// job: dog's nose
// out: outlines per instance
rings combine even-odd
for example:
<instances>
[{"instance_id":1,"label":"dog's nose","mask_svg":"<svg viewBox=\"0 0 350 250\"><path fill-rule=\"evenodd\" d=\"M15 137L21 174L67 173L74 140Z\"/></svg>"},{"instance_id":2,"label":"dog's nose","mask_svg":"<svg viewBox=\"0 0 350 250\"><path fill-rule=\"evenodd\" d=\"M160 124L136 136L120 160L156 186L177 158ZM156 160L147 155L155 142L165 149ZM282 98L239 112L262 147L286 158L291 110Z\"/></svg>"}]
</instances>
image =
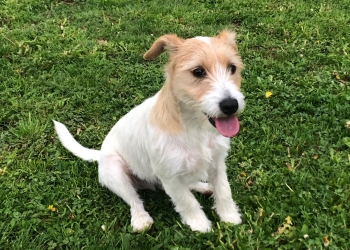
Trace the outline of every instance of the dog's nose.
<instances>
[{"instance_id":1,"label":"dog's nose","mask_svg":"<svg viewBox=\"0 0 350 250\"><path fill-rule=\"evenodd\" d=\"M231 98L227 98L223 100L219 103L219 106L222 112L227 115L230 115L234 113L238 110L238 101L235 99Z\"/></svg>"}]
</instances>

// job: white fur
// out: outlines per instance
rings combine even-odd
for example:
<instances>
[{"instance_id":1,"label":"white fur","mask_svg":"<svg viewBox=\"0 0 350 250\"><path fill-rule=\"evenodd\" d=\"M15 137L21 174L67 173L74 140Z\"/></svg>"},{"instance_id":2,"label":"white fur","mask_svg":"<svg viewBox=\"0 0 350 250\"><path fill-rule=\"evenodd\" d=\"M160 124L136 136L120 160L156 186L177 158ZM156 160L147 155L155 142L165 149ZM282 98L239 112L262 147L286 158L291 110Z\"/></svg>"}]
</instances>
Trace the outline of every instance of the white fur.
<instances>
[{"instance_id":1,"label":"white fur","mask_svg":"<svg viewBox=\"0 0 350 250\"><path fill-rule=\"evenodd\" d=\"M64 125L56 121L53 121L55 126L55 130L56 130L60 140L64 147L65 147L75 155L81 158L86 161L97 161L100 157L100 151L91 149L88 149L80 145L73 137Z\"/></svg>"},{"instance_id":2,"label":"white fur","mask_svg":"<svg viewBox=\"0 0 350 250\"><path fill-rule=\"evenodd\" d=\"M216 63L215 68L215 73L209 77L213 78L212 90L207 93L207 94L203 96L201 103L202 109L208 115L212 117L216 117L220 116L222 112L220 110L219 106L217 105L222 99L227 98L233 98L238 101L239 107L236 113L240 113L244 109L245 105L244 97L242 93L238 90L235 84L230 79L227 69L223 67Z\"/></svg>"},{"instance_id":3,"label":"white fur","mask_svg":"<svg viewBox=\"0 0 350 250\"><path fill-rule=\"evenodd\" d=\"M122 198L130 206L131 214L131 223L135 231L140 231L152 226L153 220L145 210L136 190L137 185L152 187L154 185L163 187L174 203L176 211L180 213L182 221L194 230L203 232L211 230L211 223L207 218L202 210L200 205L190 190L194 190L206 193L212 193L215 200L214 208L222 221L237 224L241 223L240 214L236 205L231 196L231 190L227 178L225 160L230 144L229 139L222 136L217 131L208 121L203 112L213 117L220 115L218 104L220 100L230 97L237 98L241 112L244 106L244 98L242 94L229 79L227 69L217 66L214 76L216 82L215 87L204 96L197 111L186 102L179 102L182 130L179 134L168 133L151 124L150 119L151 111L159 96L158 94L148 99L133 109L116 123L108 134L103 143L100 151L85 148L75 141L64 125L58 122L54 121L59 138L63 145L75 155L85 160L98 161L99 166L98 171L100 183ZM208 39L198 38L205 41Z\"/></svg>"},{"instance_id":4,"label":"white fur","mask_svg":"<svg viewBox=\"0 0 350 250\"><path fill-rule=\"evenodd\" d=\"M198 36L194 38L202 41L208 44L210 44L210 37Z\"/></svg>"}]
</instances>

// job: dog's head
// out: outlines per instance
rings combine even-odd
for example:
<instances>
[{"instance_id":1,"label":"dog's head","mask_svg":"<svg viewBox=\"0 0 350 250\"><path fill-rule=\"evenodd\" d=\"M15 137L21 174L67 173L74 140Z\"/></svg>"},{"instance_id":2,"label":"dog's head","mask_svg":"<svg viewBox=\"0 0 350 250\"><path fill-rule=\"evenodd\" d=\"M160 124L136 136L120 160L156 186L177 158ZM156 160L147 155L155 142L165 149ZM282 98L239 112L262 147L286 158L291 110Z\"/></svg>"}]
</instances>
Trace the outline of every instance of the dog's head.
<instances>
[{"instance_id":1,"label":"dog's head","mask_svg":"<svg viewBox=\"0 0 350 250\"><path fill-rule=\"evenodd\" d=\"M237 134L239 130L239 122L236 116L244 109L244 97L240 90L241 82L241 78L240 74L243 67L242 61L238 55L238 51L235 39L235 33L224 31L217 36L213 37L197 37L185 40L177 37L176 35L165 35L157 39L149 50L145 53L144 57L147 61L153 59L165 51L169 51L169 61L166 67L166 82L160 94L168 95L168 102L174 101L178 103L171 105L162 104L162 108L167 107L172 108L171 112L176 112L171 115L173 118L177 115L175 106L184 107L192 112L197 116L207 117L208 121L225 137L231 137ZM163 110L163 114L168 111ZM177 122L182 123L179 119ZM169 123L171 119L167 119Z\"/></svg>"}]
</instances>

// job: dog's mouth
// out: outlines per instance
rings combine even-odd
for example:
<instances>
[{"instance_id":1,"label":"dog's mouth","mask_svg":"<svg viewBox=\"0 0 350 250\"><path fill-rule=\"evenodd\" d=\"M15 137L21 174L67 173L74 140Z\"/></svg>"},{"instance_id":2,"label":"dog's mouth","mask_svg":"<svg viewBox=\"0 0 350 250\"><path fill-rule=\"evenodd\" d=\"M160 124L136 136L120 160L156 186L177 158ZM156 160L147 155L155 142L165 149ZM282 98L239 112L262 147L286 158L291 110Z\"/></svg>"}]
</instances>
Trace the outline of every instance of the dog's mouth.
<instances>
[{"instance_id":1,"label":"dog's mouth","mask_svg":"<svg viewBox=\"0 0 350 250\"><path fill-rule=\"evenodd\" d=\"M206 115L207 116L210 123L217 129L220 134L226 137L232 137L236 135L239 132L240 126L238 118L235 116L219 117L217 118Z\"/></svg>"}]
</instances>

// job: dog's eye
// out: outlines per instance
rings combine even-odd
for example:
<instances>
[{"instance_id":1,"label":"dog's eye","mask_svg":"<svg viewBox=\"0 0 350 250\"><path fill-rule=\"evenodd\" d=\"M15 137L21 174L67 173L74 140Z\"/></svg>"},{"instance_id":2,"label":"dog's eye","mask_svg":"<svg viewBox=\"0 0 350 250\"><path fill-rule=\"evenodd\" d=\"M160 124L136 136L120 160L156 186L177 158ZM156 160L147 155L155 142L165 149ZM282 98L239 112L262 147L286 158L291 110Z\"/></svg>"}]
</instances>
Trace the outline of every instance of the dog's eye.
<instances>
[{"instance_id":1,"label":"dog's eye","mask_svg":"<svg viewBox=\"0 0 350 250\"><path fill-rule=\"evenodd\" d=\"M232 64L230 64L228 65L228 69L232 75L233 74L236 72L236 66Z\"/></svg>"},{"instance_id":2,"label":"dog's eye","mask_svg":"<svg viewBox=\"0 0 350 250\"><path fill-rule=\"evenodd\" d=\"M196 67L198 68L195 68L192 72L193 75L198 78L204 77L206 74L206 70L205 72L204 68L200 67Z\"/></svg>"}]
</instances>

